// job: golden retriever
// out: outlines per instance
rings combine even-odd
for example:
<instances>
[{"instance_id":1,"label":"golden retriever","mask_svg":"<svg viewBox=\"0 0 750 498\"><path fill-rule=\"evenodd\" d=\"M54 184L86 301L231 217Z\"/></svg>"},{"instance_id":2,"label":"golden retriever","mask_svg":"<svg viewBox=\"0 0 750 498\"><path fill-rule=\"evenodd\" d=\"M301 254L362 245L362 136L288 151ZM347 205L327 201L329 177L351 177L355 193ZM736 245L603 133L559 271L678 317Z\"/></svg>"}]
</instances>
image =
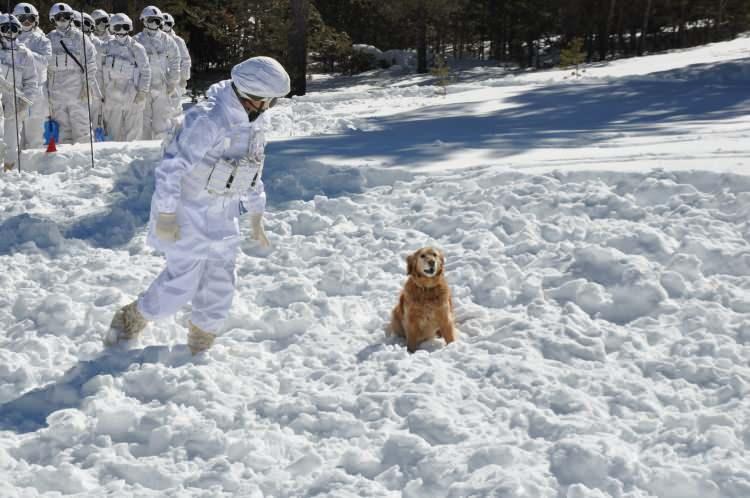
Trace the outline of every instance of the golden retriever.
<instances>
[{"instance_id":1,"label":"golden retriever","mask_svg":"<svg viewBox=\"0 0 750 498\"><path fill-rule=\"evenodd\" d=\"M400 294L398 302L391 313L390 333L406 338L408 352L413 353L421 342L442 336L447 344L455 340L451 292L444 275L445 258L441 251L430 247L423 247L407 257L407 272L408 278Z\"/></svg>"}]
</instances>

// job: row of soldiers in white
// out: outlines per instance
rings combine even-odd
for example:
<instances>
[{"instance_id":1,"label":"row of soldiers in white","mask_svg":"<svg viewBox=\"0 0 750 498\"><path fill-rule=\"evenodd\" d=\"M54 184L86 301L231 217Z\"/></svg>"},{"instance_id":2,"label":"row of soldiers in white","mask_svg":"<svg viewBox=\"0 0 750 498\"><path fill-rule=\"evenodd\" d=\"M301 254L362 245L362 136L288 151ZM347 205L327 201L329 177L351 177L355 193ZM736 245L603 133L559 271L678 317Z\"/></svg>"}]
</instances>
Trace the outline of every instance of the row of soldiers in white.
<instances>
[{"instance_id":1,"label":"row of soldiers in white","mask_svg":"<svg viewBox=\"0 0 750 498\"><path fill-rule=\"evenodd\" d=\"M65 3L55 3L50 9L49 18L56 28L47 35L39 28L39 13L30 3L18 3L11 14L0 14L0 89L3 111L0 115L0 152L6 169L12 168L17 156L16 128L20 131L21 147L41 147L44 142L44 123L49 116L60 125L60 141L66 143L88 142L90 138L90 123L96 128L103 128L111 140L162 139L167 135L175 118L181 114L180 98L185 92L190 74L191 61L185 41L174 33L174 18L153 6L144 7L140 17L144 30L132 37L133 23L127 15L121 13L110 15L100 9L82 16ZM91 107L91 123L89 119L89 103Z\"/></svg>"}]
</instances>

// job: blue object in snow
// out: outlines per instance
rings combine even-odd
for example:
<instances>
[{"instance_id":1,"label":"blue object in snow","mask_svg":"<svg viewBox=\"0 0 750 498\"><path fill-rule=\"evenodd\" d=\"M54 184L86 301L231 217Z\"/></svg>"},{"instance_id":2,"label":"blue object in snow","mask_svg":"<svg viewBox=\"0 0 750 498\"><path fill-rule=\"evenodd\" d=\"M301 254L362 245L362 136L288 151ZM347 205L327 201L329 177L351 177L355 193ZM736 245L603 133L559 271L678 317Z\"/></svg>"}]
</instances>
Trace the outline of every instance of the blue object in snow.
<instances>
[{"instance_id":1,"label":"blue object in snow","mask_svg":"<svg viewBox=\"0 0 750 498\"><path fill-rule=\"evenodd\" d=\"M59 143L59 123L55 120L50 117L44 122L44 133L45 145L49 144L51 138L54 137L55 143Z\"/></svg>"},{"instance_id":2,"label":"blue object in snow","mask_svg":"<svg viewBox=\"0 0 750 498\"><path fill-rule=\"evenodd\" d=\"M94 133L95 141L99 142L108 141L109 137L107 136L103 127L99 127L95 128Z\"/></svg>"}]
</instances>

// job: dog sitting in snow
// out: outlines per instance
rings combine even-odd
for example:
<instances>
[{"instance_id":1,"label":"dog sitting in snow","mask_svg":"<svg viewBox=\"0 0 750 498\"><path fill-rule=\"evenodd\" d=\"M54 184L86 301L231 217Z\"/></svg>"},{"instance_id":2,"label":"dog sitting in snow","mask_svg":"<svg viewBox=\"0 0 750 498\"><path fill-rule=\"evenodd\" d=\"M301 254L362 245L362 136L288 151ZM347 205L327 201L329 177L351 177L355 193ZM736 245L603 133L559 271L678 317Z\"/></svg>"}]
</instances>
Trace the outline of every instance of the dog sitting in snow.
<instances>
[{"instance_id":1,"label":"dog sitting in snow","mask_svg":"<svg viewBox=\"0 0 750 498\"><path fill-rule=\"evenodd\" d=\"M392 312L390 328L390 333L406 338L408 352L413 353L421 342L442 336L447 344L456 340L453 319L453 309L450 290L444 275L445 256L438 250L431 247L423 247L407 257L407 272L408 278L400 295L399 300Z\"/></svg>"}]
</instances>

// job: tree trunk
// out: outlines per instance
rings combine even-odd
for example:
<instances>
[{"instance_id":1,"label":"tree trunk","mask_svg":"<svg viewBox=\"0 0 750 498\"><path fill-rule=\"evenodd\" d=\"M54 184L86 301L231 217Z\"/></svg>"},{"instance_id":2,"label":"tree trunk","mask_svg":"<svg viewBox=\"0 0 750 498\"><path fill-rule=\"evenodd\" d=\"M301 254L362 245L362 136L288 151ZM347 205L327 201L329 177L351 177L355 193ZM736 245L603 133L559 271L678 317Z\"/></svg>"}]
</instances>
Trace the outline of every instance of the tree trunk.
<instances>
[{"instance_id":1,"label":"tree trunk","mask_svg":"<svg viewBox=\"0 0 750 498\"><path fill-rule=\"evenodd\" d=\"M680 0L680 11L678 43L678 47L682 48L686 47L687 43L686 20L686 15L685 15L687 0Z\"/></svg>"},{"instance_id":2,"label":"tree trunk","mask_svg":"<svg viewBox=\"0 0 750 498\"><path fill-rule=\"evenodd\" d=\"M427 33L426 10L424 0L420 0L418 4L418 10L417 14L418 18L417 23L417 73L423 74L428 72L427 67Z\"/></svg>"},{"instance_id":3,"label":"tree trunk","mask_svg":"<svg viewBox=\"0 0 750 498\"><path fill-rule=\"evenodd\" d=\"M652 0L646 0L646 6L644 14L643 19L641 34L641 38L638 51L638 56L642 55L647 49L647 41L646 41L648 25L652 3Z\"/></svg>"},{"instance_id":4,"label":"tree trunk","mask_svg":"<svg viewBox=\"0 0 750 498\"><path fill-rule=\"evenodd\" d=\"M291 18L291 25L288 36L288 65L287 69L290 74L291 82L291 95L305 95L306 91L307 47L307 28L309 9L309 0L290 0Z\"/></svg>"},{"instance_id":5,"label":"tree trunk","mask_svg":"<svg viewBox=\"0 0 750 498\"><path fill-rule=\"evenodd\" d=\"M609 51L609 40L612 29L615 14L616 0L610 0L609 10L606 21L604 31L600 35L599 45L600 57L603 60L605 60Z\"/></svg>"},{"instance_id":6,"label":"tree trunk","mask_svg":"<svg viewBox=\"0 0 750 498\"><path fill-rule=\"evenodd\" d=\"M726 10L727 0L718 0L717 18L716 23L715 37L716 41L720 40L722 37L723 28L722 26L724 22L724 15Z\"/></svg>"}]
</instances>

